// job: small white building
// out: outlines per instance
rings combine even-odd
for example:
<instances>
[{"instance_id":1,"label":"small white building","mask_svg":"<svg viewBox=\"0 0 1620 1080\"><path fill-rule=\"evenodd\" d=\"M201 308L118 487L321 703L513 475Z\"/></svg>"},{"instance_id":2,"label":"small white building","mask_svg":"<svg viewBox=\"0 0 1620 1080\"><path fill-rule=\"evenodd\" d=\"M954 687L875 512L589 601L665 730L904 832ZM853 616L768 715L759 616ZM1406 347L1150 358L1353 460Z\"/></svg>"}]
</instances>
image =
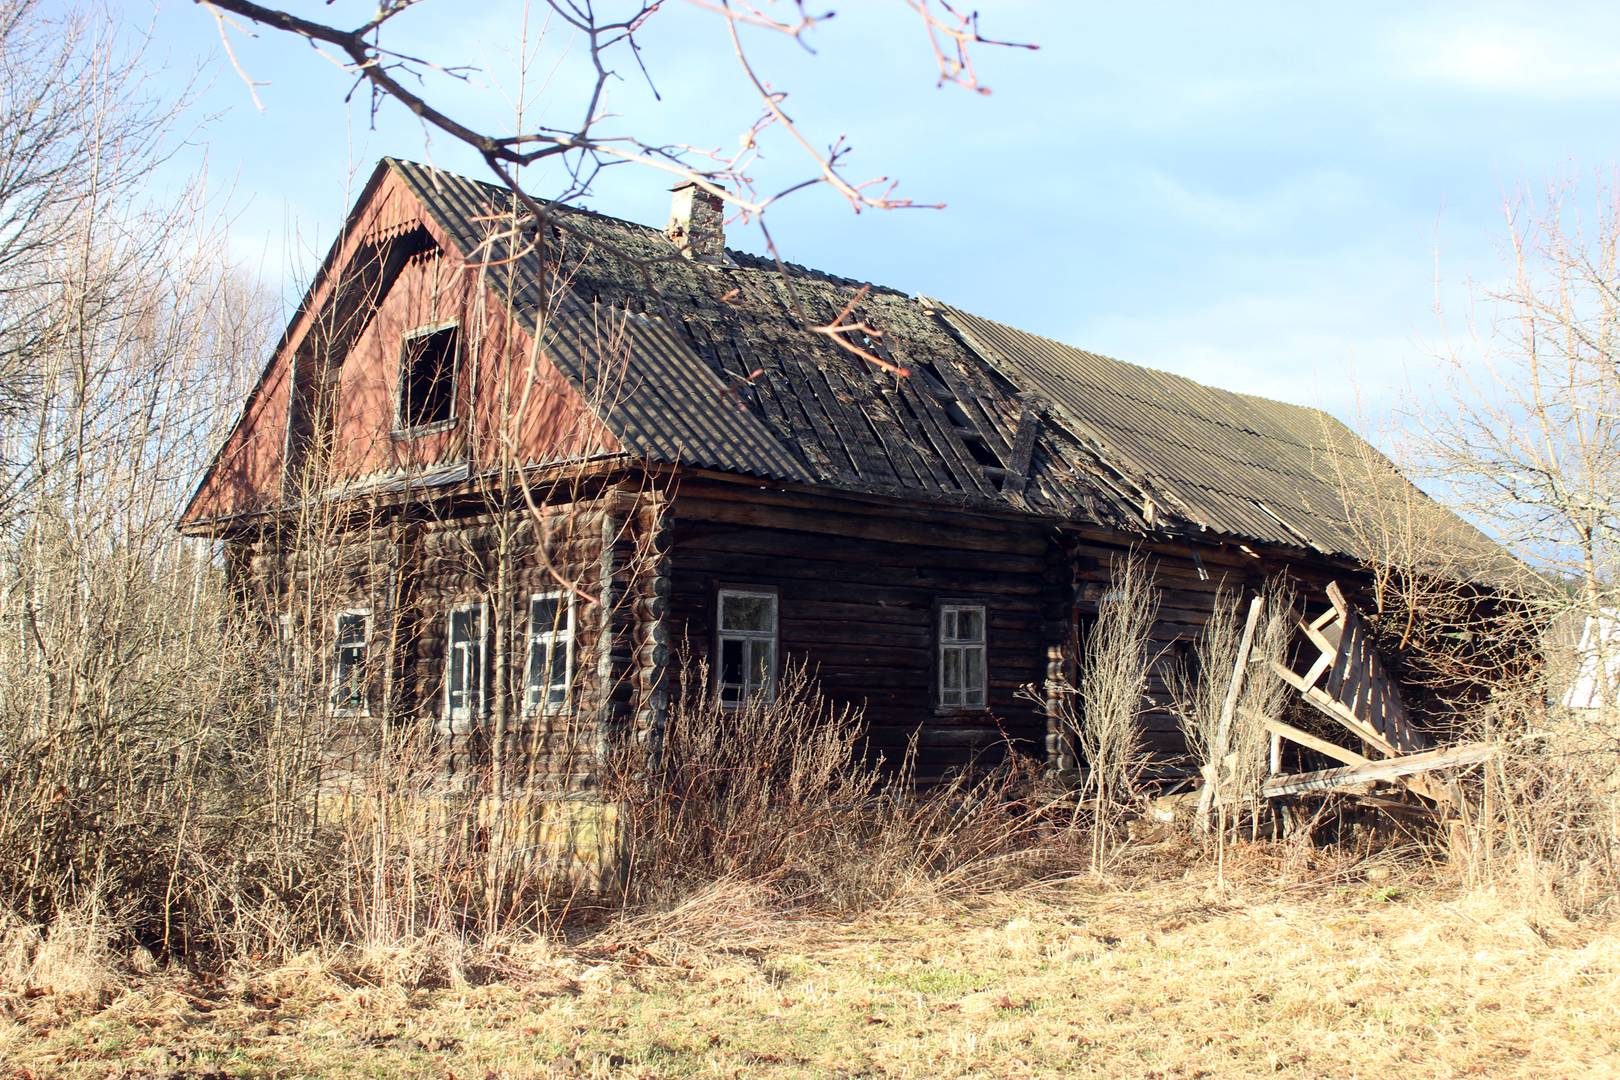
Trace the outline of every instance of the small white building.
<instances>
[{"instance_id":1,"label":"small white building","mask_svg":"<svg viewBox=\"0 0 1620 1080\"><path fill-rule=\"evenodd\" d=\"M1599 616L1586 615L1579 642L1572 659L1573 675L1560 703L1566 708L1584 710L1597 709L1620 702L1620 612L1607 612Z\"/></svg>"}]
</instances>

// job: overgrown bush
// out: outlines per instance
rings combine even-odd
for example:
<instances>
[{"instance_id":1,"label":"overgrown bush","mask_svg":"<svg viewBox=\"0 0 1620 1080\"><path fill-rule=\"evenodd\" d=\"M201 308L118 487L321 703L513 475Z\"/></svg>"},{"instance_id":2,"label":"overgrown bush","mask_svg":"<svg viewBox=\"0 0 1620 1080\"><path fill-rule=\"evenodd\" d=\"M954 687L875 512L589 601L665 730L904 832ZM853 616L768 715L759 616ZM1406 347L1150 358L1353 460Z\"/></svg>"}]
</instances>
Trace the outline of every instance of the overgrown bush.
<instances>
[{"instance_id":1,"label":"overgrown bush","mask_svg":"<svg viewBox=\"0 0 1620 1080\"><path fill-rule=\"evenodd\" d=\"M1238 664L1251 606L1242 603L1241 592L1224 586L1218 590L1211 612L1195 641L1189 658L1169 671L1170 694L1189 750L1201 765L1207 796L1200 804L1201 810L1213 809L1217 820L1213 836L1223 845L1229 825L1244 807L1257 816L1260 790L1268 772L1270 735L1265 722L1279 718L1293 691L1272 672L1271 663L1286 663L1298 616L1293 591L1284 581L1272 580L1255 599L1259 606L1243 665Z\"/></svg>"},{"instance_id":2,"label":"overgrown bush","mask_svg":"<svg viewBox=\"0 0 1620 1080\"><path fill-rule=\"evenodd\" d=\"M734 710L721 707L701 665L688 665L652 759L642 747L625 747L615 755L610 788L622 808L628 895L639 903L667 903L711 881L745 882L768 891L782 903L840 910L858 909L926 891L984 888L1018 874L1040 858L1037 849L1047 833L1038 770L1011 754L1008 764L987 772L963 771L930 790L916 790L910 753L901 761L884 761L866 749L860 712L828 701L803 666L788 666L771 700L755 697Z\"/></svg>"}]
</instances>

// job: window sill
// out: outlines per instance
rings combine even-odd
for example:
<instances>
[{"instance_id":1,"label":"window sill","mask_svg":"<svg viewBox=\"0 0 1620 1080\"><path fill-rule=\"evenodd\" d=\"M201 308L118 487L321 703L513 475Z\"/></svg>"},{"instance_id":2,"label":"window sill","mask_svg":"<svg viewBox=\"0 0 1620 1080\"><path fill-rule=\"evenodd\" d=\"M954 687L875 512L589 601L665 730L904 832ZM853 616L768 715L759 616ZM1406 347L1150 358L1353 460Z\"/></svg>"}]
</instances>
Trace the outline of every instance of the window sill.
<instances>
[{"instance_id":1,"label":"window sill","mask_svg":"<svg viewBox=\"0 0 1620 1080\"><path fill-rule=\"evenodd\" d=\"M933 709L933 715L937 717L957 717L980 716L987 714L991 711L989 705L960 706L948 706L936 705Z\"/></svg>"},{"instance_id":2,"label":"window sill","mask_svg":"<svg viewBox=\"0 0 1620 1080\"><path fill-rule=\"evenodd\" d=\"M394 428L390 430L390 437L396 440L409 440L449 430L455 427L457 423L456 417L451 419L407 428Z\"/></svg>"}]
</instances>

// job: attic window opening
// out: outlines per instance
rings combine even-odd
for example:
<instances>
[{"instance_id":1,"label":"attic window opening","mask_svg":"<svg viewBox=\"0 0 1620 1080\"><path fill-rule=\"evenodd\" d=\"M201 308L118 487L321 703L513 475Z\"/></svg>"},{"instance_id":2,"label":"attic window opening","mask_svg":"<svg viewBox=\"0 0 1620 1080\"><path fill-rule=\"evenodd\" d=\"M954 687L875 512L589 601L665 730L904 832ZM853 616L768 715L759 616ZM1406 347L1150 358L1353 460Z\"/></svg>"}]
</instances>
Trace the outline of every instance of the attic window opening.
<instances>
[{"instance_id":1,"label":"attic window opening","mask_svg":"<svg viewBox=\"0 0 1620 1080\"><path fill-rule=\"evenodd\" d=\"M398 428L403 431L431 429L450 424L455 419L455 384L460 342L459 325L449 324L409 332L405 336L402 349L400 371L400 391L398 403Z\"/></svg>"}]
</instances>

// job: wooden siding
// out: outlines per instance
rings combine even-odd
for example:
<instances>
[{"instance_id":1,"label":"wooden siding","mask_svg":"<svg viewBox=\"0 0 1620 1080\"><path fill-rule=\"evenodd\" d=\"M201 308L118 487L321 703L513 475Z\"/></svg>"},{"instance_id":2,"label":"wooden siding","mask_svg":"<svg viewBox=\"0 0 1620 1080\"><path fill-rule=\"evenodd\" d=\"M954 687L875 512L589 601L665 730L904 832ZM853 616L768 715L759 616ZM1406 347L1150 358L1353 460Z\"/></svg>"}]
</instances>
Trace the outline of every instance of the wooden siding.
<instances>
[{"instance_id":1,"label":"wooden siding","mask_svg":"<svg viewBox=\"0 0 1620 1080\"><path fill-rule=\"evenodd\" d=\"M376 521L298 545L272 533L231 544L229 563L243 598L265 613L269 633L282 613L291 613L302 629L317 681L315 712L323 714L331 646L329 628L335 612L360 607L372 613L369 717L330 717L328 759L342 771L362 766L385 724L409 724L440 737L441 764L452 780L475 775L495 761L495 729L504 728L505 781L521 787L568 792L591 786L607 738L645 716L647 692L659 690L639 661L654 658L640 647L650 636L645 598L653 587L656 565L645 555L657 520L657 494L613 489L549 507L542 542L527 512L466 509L441 519ZM527 642L527 611L530 595L575 587L572 705L563 713L524 715L522 708ZM473 723L450 723L444 709L448 610L470 602L486 604L485 715Z\"/></svg>"},{"instance_id":2,"label":"wooden siding","mask_svg":"<svg viewBox=\"0 0 1620 1080\"><path fill-rule=\"evenodd\" d=\"M1074 678L1076 657L1117 559L1134 550L1148 555L1161 596L1143 737L1161 776L1185 770L1185 747L1170 706L1168 672L1206 621L1221 584L1251 590L1285 572L1309 600L1331 579L1354 583L1343 567L1310 557L1252 554L1240 546L1189 543L937 508L799 491L707 475L684 477L672 494L643 485L614 486L550 507L546 544L536 544L523 512L463 506L433 520L397 520L351 532L320 561L273 554L291 546L271 535L234 549L233 564L268 605L306 604L323 626L334 611L357 605L372 609L374 649L389 641L394 659L372 685L387 688L376 718L410 721L445 738L451 776L467 776L493 760L494 699L482 724L451 727L442 716L446 612L454 604L482 601L490 605L489 687L508 694L504 755L513 781L559 791L590 787L604 747L616 737L655 747L679 657L713 662L717 592L724 587L765 587L778 594L779 660L807 664L829 698L862 708L873 750L897 761L915 736L919 780L930 783L963 766L994 766L1012 750L1061 768L1074 764L1038 700L1050 676ZM555 718L521 716L525 604L530 593L557 588L559 574L588 595L576 601L573 710ZM986 608L987 708L962 710L937 707L937 611L942 602L980 603ZM339 745L365 748L363 732Z\"/></svg>"},{"instance_id":3,"label":"wooden siding","mask_svg":"<svg viewBox=\"0 0 1620 1080\"><path fill-rule=\"evenodd\" d=\"M832 700L862 707L874 749L896 759L918 731L919 778L932 781L954 766L996 763L1010 746L1029 754L1041 754L1046 722L1037 705L1019 695L1021 687L1042 685L1049 639L1062 636L1067 583L1049 561L1049 531L1028 522L896 507L879 515L862 504L686 479L675 498L671 531L671 638L692 657L713 661L717 594L720 587L764 587L778 593L780 661L807 664ZM988 706L984 709L937 708L936 609L945 601L981 603L986 607Z\"/></svg>"},{"instance_id":4,"label":"wooden siding","mask_svg":"<svg viewBox=\"0 0 1620 1080\"><path fill-rule=\"evenodd\" d=\"M499 295L486 268L467 258L394 173L383 171L371 196L363 199L278 348L182 519L182 527L273 508L290 498L367 477L401 476L451 463L465 463L474 470L507 461L539 463L616 451L619 447L588 403L511 315L509 299ZM454 422L441 429L414 435L394 431L404 333L448 321L462 327ZM596 364L612 368L614 343L605 339L574 344L591 350Z\"/></svg>"}]
</instances>

